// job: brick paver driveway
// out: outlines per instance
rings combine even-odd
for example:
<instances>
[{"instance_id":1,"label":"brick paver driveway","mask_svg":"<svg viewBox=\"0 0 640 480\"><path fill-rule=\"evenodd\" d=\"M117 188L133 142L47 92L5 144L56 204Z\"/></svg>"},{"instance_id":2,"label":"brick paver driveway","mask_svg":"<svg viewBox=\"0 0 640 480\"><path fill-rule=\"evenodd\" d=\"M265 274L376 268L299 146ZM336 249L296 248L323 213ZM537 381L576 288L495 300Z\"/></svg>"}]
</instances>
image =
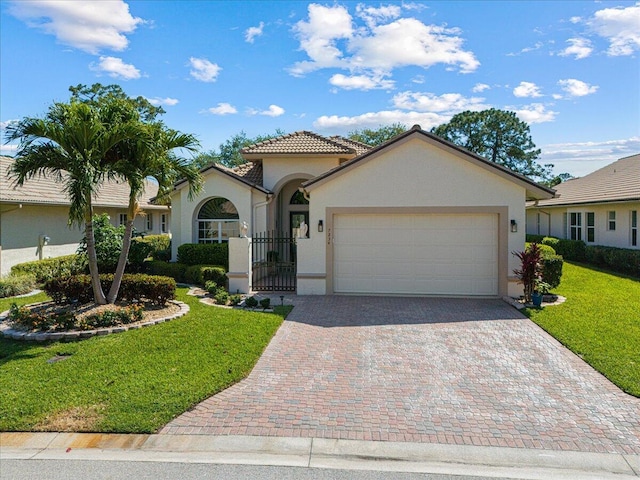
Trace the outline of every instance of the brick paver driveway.
<instances>
[{"instance_id":1,"label":"brick paver driveway","mask_svg":"<svg viewBox=\"0 0 640 480\"><path fill-rule=\"evenodd\" d=\"M247 379L203 402L167 425L161 433L222 434L288 436L422 442L640 454L640 400L625 394L513 308L499 300L374 297L293 297L294 308Z\"/></svg>"}]
</instances>

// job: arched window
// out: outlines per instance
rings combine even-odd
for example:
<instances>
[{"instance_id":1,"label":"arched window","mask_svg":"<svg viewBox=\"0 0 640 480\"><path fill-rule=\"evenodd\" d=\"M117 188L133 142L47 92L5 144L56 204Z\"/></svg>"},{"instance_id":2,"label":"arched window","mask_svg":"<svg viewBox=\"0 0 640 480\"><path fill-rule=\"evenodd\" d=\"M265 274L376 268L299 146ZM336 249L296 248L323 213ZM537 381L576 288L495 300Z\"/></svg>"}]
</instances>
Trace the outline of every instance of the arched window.
<instances>
[{"instance_id":1,"label":"arched window","mask_svg":"<svg viewBox=\"0 0 640 480\"><path fill-rule=\"evenodd\" d=\"M308 205L309 201L306 199L301 191L297 190L292 196L290 200L290 205Z\"/></svg>"},{"instance_id":2,"label":"arched window","mask_svg":"<svg viewBox=\"0 0 640 480\"><path fill-rule=\"evenodd\" d=\"M198 225L198 243L218 243L227 242L230 237L235 237L239 236L239 216L237 210L232 202L222 197L216 197L208 201L200 208L197 219Z\"/></svg>"}]
</instances>

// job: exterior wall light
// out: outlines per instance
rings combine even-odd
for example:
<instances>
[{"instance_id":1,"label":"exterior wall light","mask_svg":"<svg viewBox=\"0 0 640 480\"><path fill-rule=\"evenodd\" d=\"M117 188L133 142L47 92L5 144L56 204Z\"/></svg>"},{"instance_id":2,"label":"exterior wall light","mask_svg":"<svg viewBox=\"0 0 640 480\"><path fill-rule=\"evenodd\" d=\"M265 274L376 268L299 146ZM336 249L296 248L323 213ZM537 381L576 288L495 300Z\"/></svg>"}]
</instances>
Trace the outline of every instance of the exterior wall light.
<instances>
[{"instance_id":1,"label":"exterior wall light","mask_svg":"<svg viewBox=\"0 0 640 480\"><path fill-rule=\"evenodd\" d=\"M517 223L515 219L511 219L510 224L510 230L512 233L516 233L518 231L518 227Z\"/></svg>"},{"instance_id":2,"label":"exterior wall light","mask_svg":"<svg viewBox=\"0 0 640 480\"><path fill-rule=\"evenodd\" d=\"M319 220L318 223L318 232L323 232L323 220Z\"/></svg>"}]
</instances>

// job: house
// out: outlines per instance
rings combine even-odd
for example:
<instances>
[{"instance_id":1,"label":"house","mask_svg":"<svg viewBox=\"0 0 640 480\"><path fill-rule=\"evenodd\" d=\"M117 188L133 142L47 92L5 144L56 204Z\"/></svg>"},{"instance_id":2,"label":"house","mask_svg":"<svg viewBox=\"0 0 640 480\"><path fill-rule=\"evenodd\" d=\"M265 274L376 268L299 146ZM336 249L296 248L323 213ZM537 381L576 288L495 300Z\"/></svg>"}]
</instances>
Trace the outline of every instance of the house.
<instances>
[{"instance_id":1,"label":"house","mask_svg":"<svg viewBox=\"0 0 640 480\"><path fill-rule=\"evenodd\" d=\"M640 201L640 153L621 159L583 177L564 182L556 186L556 198L541 199L529 203L526 208L527 222L526 233L531 234L551 236L565 239L582 240L588 244L634 249L640 249L639 227Z\"/></svg>"},{"instance_id":2,"label":"house","mask_svg":"<svg viewBox=\"0 0 640 480\"><path fill-rule=\"evenodd\" d=\"M375 149L341 137L324 137L304 130L262 142L241 150L247 163L231 170L214 164L202 170L205 189L195 200L188 201L186 183L177 183L172 196L172 239L174 259L179 244L187 243L229 242L230 290L244 292L264 286L263 280L294 276L297 294L379 294L489 296L515 295L522 290L511 272L520 265L511 252L524 249L525 201L552 199L554 191L426 132L417 125ZM284 231L275 237L294 237L289 248L258 248L265 238L263 232ZM270 288L280 289L277 280Z\"/></svg>"},{"instance_id":3,"label":"house","mask_svg":"<svg viewBox=\"0 0 640 480\"><path fill-rule=\"evenodd\" d=\"M29 180L21 187L16 187L6 173L13 160L11 157L0 156L0 275L8 274L12 266L19 263L75 253L83 234L82 229L68 226L68 212L70 203L61 184L51 178L37 177ZM158 185L147 180L145 192L139 203L144 214L135 219L134 227L137 231L151 233L169 233L170 223L170 210L168 206L152 204L150 200L157 194ZM129 188L125 183L108 182L102 187L94 201L95 213L108 213L115 226L126 222Z\"/></svg>"}]
</instances>

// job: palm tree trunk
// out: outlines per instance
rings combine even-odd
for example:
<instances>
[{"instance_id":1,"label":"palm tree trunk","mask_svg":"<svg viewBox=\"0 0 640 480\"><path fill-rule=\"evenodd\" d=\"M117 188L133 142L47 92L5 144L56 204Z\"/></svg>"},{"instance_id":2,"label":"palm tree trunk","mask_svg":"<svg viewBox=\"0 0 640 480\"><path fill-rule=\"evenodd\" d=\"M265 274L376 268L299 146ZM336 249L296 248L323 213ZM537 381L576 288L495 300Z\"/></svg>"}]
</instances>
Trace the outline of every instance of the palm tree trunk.
<instances>
[{"instance_id":1,"label":"palm tree trunk","mask_svg":"<svg viewBox=\"0 0 640 480\"><path fill-rule=\"evenodd\" d=\"M114 275L112 284L106 298L107 302L111 304L115 302L117 298L126 266L130 249L132 238L132 234L135 216L137 212L137 202L133 199L130 198L128 213L123 242L122 250L120 254L116 270Z\"/></svg>"},{"instance_id":2,"label":"palm tree trunk","mask_svg":"<svg viewBox=\"0 0 640 480\"><path fill-rule=\"evenodd\" d=\"M103 305L108 303L102 288L99 275L94 233L91 211L90 208L85 217L85 233L87 241L87 251L89 268L95 303L99 305Z\"/></svg>"}]
</instances>

